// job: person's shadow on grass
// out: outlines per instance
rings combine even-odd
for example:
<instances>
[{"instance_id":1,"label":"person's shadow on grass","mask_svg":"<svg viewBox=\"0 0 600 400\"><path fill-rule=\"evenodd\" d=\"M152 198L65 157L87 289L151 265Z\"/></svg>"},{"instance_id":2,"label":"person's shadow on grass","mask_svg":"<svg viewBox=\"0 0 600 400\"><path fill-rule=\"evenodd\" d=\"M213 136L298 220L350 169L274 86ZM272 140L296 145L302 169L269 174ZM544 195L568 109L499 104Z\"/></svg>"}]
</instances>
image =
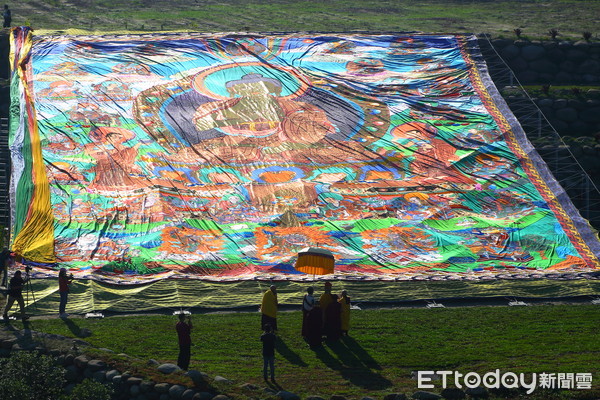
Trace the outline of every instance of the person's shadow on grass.
<instances>
[{"instance_id":1,"label":"person's shadow on grass","mask_svg":"<svg viewBox=\"0 0 600 400\"><path fill-rule=\"evenodd\" d=\"M365 366L372 369L381 370L382 368L372 356L353 338L349 336L343 336L340 343L343 343L350 353L351 353L360 360L362 361Z\"/></svg>"},{"instance_id":2,"label":"person's shadow on grass","mask_svg":"<svg viewBox=\"0 0 600 400\"><path fill-rule=\"evenodd\" d=\"M329 368L335 370L341 370L343 366L341 362L337 359L331 355L326 347L322 345L323 346L318 346L311 348L314 352L316 356L320 360Z\"/></svg>"},{"instance_id":3,"label":"person's shadow on grass","mask_svg":"<svg viewBox=\"0 0 600 400\"><path fill-rule=\"evenodd\" d=\"M278 336L275 342L275 350L285 359L292 364L304 367L308 366L302 359L299 354L290 349L281 336Z\"/></svg>"},{"instance_id":4,"label":"person's shadow on grass","mask_svg":"<svg viewBox=\"0 0 600 400\"><path fill-rule=\"evenodd\" d=\"M72 333L74 335L77 337L81 338L89 336L89 335L84 334L82 330L72 319L68 318L61 318L61 319Z\"/></svg>"},{"instance_id":5,"label":"person's shadow on grass","mask_svg":"<svg viewBox=\"0 0 600 400\"><path fill-rule=\"evenodd\" d=\"M32 338L31 329L32 331L32 326L30 321L29 320L25 320L24 322L23 320L23 332L24 332L23 336L27 339L31 340Z\"/></svg>"},{"instance_id":6,"label":"person's shadow on grass","mask_svg":"<svg viewBox=\"0 0 600 400\"><path fill-rule=\"evenodd\" d=\"M19 329L13 325L8 322L5 330L13 333L17 345L21 346L21 349L30 350L34 349L35 347L34 339L32 333L32 326L30 320L24 320L23 323L23 330Z\"/></svg>"},{"instance_id":7,"label":"person's shadow on grass","mask_svg":"<svg viewBox=\"0 0 600 400\"><path fill-rule=\"evenodd\" d=\"M353 339L346 337L338 341L325 342L326 346L321 346L314 349L316 356L328 367L339 372L343 378L355 385L368 390L381 390L386 389L392 386L392 382L378 373L372 371L372 369L381 369L380 365Z\"/></svg>"}]
</instances>

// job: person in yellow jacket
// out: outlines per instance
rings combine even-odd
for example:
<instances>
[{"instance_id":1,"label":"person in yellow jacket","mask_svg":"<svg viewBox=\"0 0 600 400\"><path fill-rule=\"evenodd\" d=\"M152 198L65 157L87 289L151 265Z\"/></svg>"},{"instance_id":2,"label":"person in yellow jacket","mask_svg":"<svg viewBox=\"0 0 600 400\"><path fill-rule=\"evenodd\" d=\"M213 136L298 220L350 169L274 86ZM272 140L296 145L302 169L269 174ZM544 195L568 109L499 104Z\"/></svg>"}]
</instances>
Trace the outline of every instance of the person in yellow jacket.
<instances>
[{"instance_id":1,"label":"person in yellow jacket","mask_svg":"<svg viewBox=\"0 0 600 400\"><path fill-rule=\"evenodd\" d=\"M342 335L347 336L348 334L350 323L350 310L351 302L346 290L341 291L341 298L338 300L341 305L341 327Z\"/></svg>"},{"instance_id":2,"label":"person in yellow jacket","mask_svg":"<svg viewBox=\"0 0 600 400\"><path fill-rule=\"evenodd\" d=\"M261 308L262 317L261 322L261 326L262 330L265 330L265 327L268 323L270 325L273 331L277 331L277 312L278 304L276 286L272 285L264 294L262 299Z\"/></svg>"},{"instance_id":3,"label":"person in yellow jacket","mask_svg":"<svg viewBox=\"0 0 600 400\"><path fill-rule=\"evenodd\" d=\"M320 296L319 301L320 306L322 310L323 316L323 322L324 326L326 325L327 321L327 310L329 306L333 301L333 297L331 293L332 288L332 284L331 283L327 281L324 285L324 293Z\"/></svg>"}]
</instances>

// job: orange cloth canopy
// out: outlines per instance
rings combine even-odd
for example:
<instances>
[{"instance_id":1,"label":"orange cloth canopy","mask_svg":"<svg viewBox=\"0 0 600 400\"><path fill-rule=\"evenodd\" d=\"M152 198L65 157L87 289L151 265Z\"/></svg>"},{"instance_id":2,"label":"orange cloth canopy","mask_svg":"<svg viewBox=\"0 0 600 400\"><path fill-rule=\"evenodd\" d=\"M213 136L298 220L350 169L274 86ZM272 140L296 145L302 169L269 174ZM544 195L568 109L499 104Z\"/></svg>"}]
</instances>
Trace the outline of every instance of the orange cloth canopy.
<instances>
[{"instance_id":1,"label":"orange cloth canopy","mask_svg":"<svg viewBox=\"0 0 600 400\"><path fill-rule=\"evenodd\" d=\"M295 267L297 271L315 275L321 275L332 274L334 271L335 259L331 251L319 248L310 247L304 249L299 252Z\"/></svg>"}]
</instances>

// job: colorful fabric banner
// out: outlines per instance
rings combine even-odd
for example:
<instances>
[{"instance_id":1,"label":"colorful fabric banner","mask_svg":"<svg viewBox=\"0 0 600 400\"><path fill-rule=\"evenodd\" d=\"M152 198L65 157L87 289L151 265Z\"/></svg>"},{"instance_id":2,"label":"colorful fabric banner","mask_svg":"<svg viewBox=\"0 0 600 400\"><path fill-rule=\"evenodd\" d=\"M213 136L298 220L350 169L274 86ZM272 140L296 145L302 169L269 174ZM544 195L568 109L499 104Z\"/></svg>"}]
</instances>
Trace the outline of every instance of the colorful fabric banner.
<instances>
[{"instance_id":1,"label":"colorful fabric banner","mask_svg":"<svg viewBox=\"0 0 600 400\"><path fill-rule=\"evenodd\" d=\"M457 280L478 273L493 275L507 271L524 277L559 270L582 274L599 270L600 243L550 174L490 81L474 37L458 35L235 35L167 34L133 36L31 36L26 27L13 29L13 70L11 147L13 158L13 250L49 274L60 265L82 277L125 283L177 277L227 280L301 276L294 266L298 251L307 247L325 248L334 254L338 278L410 279L423 275Z\"/></svg>"}]
</instances>

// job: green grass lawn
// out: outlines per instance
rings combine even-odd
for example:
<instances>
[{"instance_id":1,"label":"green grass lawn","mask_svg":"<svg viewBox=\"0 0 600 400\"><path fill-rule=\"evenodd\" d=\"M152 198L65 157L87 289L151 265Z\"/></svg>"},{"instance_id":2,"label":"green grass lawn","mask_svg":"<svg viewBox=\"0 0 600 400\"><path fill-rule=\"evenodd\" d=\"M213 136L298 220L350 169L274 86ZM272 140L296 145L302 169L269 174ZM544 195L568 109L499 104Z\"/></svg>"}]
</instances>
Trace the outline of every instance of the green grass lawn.
<instances>
[{"instance_id":1,"label":"green grass lawn","mask_svg":"<svg viewBox=\"0 0 600 400\"><path fill-rule=\"evenodd\" d=\"M438 309L377 309L353 310L350 337L315 351L309 349L300 336L301 312L282 312L279 317L280 328L276 356L276 373L283 388L301 395L319 395L326 398L335 393L358 399L367 395L377 398L392 392L412 393L417 390L416 381L409 378L412 370L446 370L484 373L495 370L530 373L552 372L593 373L595 389L591 391L579 390L553 394L557 398L596 398L600 396L600 335L598 328L600 321L600 307L592 305L550 305L515 308L507 307L469 307ZM162 362L175 362L178 350L173 316L147 315L96 319L73 319L67 322L57 319L33 320L30 325L34 330L76 337L84 327L93 333L84 339L99 348L104 348L133 357L133 361L109 353L95 352L114 361L120 368L161 379L146 366L148 358ZM264 386L262 381L259 322L260 313L212 313L195 315L191 368L206 372L211 376L221 375L239 384L247 382ZM533 398L547 399L551 394L538 392Z\"/></svg>"},{"instance_id":2,"label":"green grass lawn","mask_svg":"<svg viewBox=\"0 0 600 400\"><path fill-rule=\"evenodd\" d=\"M514 37L513 29L520 28L525 36L537 38L546 37L550 29L558 29L560 38L581 39L583 31L588 31L597 36L598 16L600 12L600 2L575 0L428 0L416 2L411 0L335 0L324 2L300 0L171 0L167 2L156 0L22 0L11 5L14 25L30 24L36 30L65 30L71 28L89 31L139 31L176 30L210 32L251 31L255 32L274 31L345 31L362 30L378 32L384 31L465 32L479 33L483 32L498 36Z\"/></svg>"}]
</instances>

